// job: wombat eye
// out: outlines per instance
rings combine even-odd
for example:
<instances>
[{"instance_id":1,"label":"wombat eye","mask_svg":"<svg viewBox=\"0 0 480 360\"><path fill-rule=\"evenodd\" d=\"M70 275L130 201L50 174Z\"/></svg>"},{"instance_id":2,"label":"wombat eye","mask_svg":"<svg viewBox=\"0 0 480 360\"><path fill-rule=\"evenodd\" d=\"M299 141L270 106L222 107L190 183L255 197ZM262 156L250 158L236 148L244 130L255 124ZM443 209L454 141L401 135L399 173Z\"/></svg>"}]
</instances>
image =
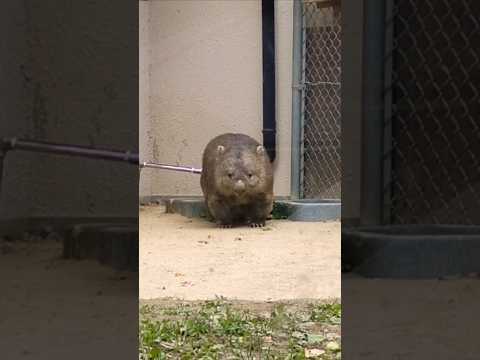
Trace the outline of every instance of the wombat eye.
<instances>
[{"instance_id":1,"label":"wombat eye","mask_svg":"<svg viewBox=\"0 0 480 360\"><path fill-rule=\"evenodd\" d=\"M252 178L253 175L252 174L248 174L248 177L251 178Z\"/></svg>"},{"instance_id":2,"label":"wombat eye","mask_svg":"<svg viewBox=\"0 0 480 360\"><path fill-rule=\"evenodd\" d=\"M233 174L232 173L228 173L228 177L231 178L233 177Z\"/></svg>"}]
</instances>

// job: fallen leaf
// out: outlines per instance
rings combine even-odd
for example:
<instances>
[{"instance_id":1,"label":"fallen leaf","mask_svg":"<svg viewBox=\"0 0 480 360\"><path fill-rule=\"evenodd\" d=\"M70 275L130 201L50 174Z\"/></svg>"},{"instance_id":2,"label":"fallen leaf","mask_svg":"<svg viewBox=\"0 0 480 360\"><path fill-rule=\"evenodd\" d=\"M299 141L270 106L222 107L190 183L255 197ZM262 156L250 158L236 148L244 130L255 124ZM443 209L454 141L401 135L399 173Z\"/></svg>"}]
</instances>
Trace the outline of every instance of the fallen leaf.
<instances>
[{"instance_id":1,"label":"fallen leaf","mask_svg":"<svg viewBox=\"0 0 480 360\"><path fill-rule=\"evenodd\" d=\"M340 350L340 346L337 342L333 341L331 341L327 343L325 347L326 349L332 351L336 351Z\"/></svg>"},{"instance_id":2,"label":"fallen leaf","mask_svg":"<svg viewBox=\"0 0 480 360\"><path fill-rule=\"evenodd\" d=\"M305 349L305 357L307 358L311 358L320 356L324 354L325 352L324 350L320 349Z\"/></svg>"},{"instance_id":3,"label":"fallen leaf","mask_svg":"<svg viewBox=\"0 0 480 360\"><path fill-rule=\"evenodd\" d=\"M266 336L262 339L267 343L272 343L273 341L271 336Z\"/></svg>"},{"instance_id":4,"label":"fallen leaf","mask_svg":"<svg viewBox=\"0 0 480 360\"><path fill-rule=\"evenodd\" d=\"M326 336L327 339L330 340L336 339L339 336L335 333L327 333Z\"/></svg>"}]
</instances>

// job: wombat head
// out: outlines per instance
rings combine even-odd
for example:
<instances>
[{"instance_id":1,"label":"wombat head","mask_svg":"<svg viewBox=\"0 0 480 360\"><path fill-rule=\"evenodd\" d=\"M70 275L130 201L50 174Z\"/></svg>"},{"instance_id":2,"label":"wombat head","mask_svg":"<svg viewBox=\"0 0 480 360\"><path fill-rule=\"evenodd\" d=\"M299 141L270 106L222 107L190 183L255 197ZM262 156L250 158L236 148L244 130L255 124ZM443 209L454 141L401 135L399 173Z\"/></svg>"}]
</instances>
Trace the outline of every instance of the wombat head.
<instances>
[{"instance_id":1,"label":"wombat head","mask_svg":"<svg viewBox=\"0 0 480 360\"><path fill-rule=\"evenodd\" d=\"M222 145L219 145L216 150L217 164L215 177L216 187L223 195L240 197L252 195L264 192L268 185L267 172L266 166L269 165L264 147L260 145L252 147L246 147L242 149L229 149Z\"/></svg>"}]
</instances>

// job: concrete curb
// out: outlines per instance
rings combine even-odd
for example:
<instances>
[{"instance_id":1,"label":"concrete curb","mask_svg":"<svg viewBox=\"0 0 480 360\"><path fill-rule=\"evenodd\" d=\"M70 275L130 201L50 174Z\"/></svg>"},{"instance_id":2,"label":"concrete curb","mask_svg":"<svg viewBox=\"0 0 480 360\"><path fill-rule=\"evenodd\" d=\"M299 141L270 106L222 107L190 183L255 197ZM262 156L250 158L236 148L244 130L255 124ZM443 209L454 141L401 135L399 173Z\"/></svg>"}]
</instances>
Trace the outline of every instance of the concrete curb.
<instances>
[{"instance_id":1,"label":"concrete curb","mask_svg":"<svg viewBox=\"0 0 480 360\"><path fill-rule=\"evenodd\" d=\"M447 277L466 276L473 273L480 274L480 227L476 226L430 225L410 225L408 226L391 226L348 229L342 230L342 262L353 272L365 277L373 278L410 279L434 279Z\"/></svg>"},{"instance_id":2,"label":"concrete curb","mask_svg":"<svg viewBox=\"0 0 480 360\"><path fill-rule=\"evenodd\" d=\"M306 222L327 221L331 221L340 220L341 216L341 202L338 200L289 200L279 199L275 201L276 205L284 206L286 218L292 221ZM177 213L189 218L199 218L206 217L207 214L204 202L202 198L190 198L178 198L160 199L165 204L167 213Z\"/></svg>"},{"instance_id":3,"label":"concrete curb","mask_svg":"<svg viewBox=\"0 0 480 360\"><path fill-rule=\"evenodd\" d=\"M277 201L277 203L284 204L289 208L288 219L292 221L301 221L305 222L310 221L332 221L341 219L341 202L337 200L292 200L288 201Z\"/></svg>"},{"instance_id":4,"label":"concrete curb","mask_svg":"<svg viewBox=\"0 0 480 360\"><path fill-rule=\"evenodd\" d=\"M74 226L72 230L64 239L63 254L64 258L71 259L93 259L98 261L102 264L109 266L117 270L121 270L138 271L138 227L127 224L98 223L98 224L87 223Z\"/></svg>"}]
</instances>

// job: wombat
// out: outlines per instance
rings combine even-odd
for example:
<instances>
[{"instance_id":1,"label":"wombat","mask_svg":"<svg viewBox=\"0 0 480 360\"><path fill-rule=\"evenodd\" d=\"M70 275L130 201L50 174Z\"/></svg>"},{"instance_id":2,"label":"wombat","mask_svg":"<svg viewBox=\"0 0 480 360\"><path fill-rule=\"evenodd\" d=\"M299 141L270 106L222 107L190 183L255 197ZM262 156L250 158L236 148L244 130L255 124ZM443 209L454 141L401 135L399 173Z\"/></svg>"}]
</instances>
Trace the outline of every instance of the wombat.
<instances>
[{"instance_id":1,"label":"wombat","mask_svg":"<svg viewBox=\"0 0 480 360\"><path fill-rule=\"evenodd\" d=\"M202 160L201 187L204 194L206 206L209 213L221 227L229 227L233 225L248 224L253 227L262 227L273 208L273 169L265 148L252 138L243 134L227 133L216 137L209 142L204 151Z\"/></svg>"}]
</instances>

